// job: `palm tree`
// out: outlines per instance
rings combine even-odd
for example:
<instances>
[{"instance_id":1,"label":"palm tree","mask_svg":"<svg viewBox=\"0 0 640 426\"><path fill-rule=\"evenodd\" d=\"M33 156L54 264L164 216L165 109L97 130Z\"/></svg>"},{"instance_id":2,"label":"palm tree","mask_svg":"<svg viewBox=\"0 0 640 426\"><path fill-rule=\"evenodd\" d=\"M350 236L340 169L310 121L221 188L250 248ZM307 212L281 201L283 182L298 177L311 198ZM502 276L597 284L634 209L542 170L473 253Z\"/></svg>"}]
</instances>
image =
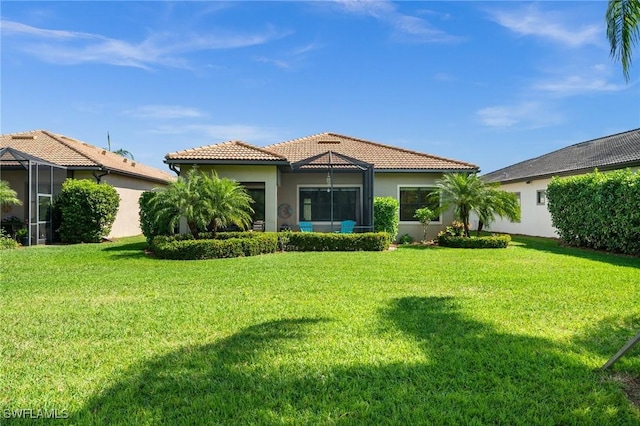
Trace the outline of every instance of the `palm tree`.
<instances>
[{"instance_id":1,"label":"palm tree","mask_svg":"<svg viewBox=\"0 0 640 426\"><path fill-rule=\"evenodd\" d=\"M494 220L496 215L503 218L506 218L512 222L520 220L521 209L516 194L498 189L499 184L486 184L484 201L480 205L476 207L475 212L479 218L477 233L479 235L484 225L490 225Z\"/></svg>"},{"instance_id":2,"label":"palm tree","mask_svg":"<svg viewBox=\"0 0 640 426\"><path fill-rule=\"evenodd\" d=\"M629 71L632 60L632 49L634 45L640 38L640 0L609 0L608 7L606 13L607 35L611 49L611 56L615 59L620 61L622 65L624 75L627 82L629 81Z\"/></svg>"},{"instance_id":3,"label":"palm tree","mask_svg":"<svg viewBox=\"0 0 640 426\"><path fill-rule=\"evenodd\" d=\"M205 174L194 167L166 187L159 189L151 202L157 218L164 217L168 218L169 231L173 230L179 223L181 217L185 217L190 231L194 238L198 238L198 233L205 230L211 225L214 233L218 228L233 224L245 230L251 222L251 215L253 211L250 205L252 199L242 187L235 181L218 177L216 173Z\"/></svg>"},{"instance_id":4,"label":"palm tree","mask_svg":"<svg viewBox=\"0 0 640 426\"><path fill-rule=\"evenodd\" d=\"M17 192L11 188L8 182L0 179L0 206L3 210L12 205L22 205L22 201L17 198Z\"/></svg>"},{"instance_id":5,"label":"palm tree","mask_svg":"<svg viewBox=\"0 0 640 426\"><path fill-rule=\"evenodd\" d=\"M452 173L443 176L436 184L441 202L441 209L447 209L453 207L454 216L464 224L464 237L470 237L469 224L471 212L476 212L481 223L491 223L495 215L508 218L516 221L520 215L520 208L515 195L499 189L495 186L485 184L476 174Z\"/></svg>"}]
</instances>

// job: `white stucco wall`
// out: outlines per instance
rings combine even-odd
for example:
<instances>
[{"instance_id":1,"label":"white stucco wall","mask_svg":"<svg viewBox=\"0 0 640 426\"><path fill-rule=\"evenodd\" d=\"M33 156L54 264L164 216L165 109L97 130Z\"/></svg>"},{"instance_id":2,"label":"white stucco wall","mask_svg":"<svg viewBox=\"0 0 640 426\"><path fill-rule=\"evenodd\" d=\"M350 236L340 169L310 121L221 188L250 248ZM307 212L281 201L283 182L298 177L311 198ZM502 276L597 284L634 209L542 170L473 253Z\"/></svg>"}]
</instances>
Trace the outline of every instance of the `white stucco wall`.
<instances>
[{"instance_id":1,"label":"white stucco wall","mask_svg":"<svg viewBox=\"0 0 640 426\"><path fill-rule=\"evenodd\" d=\"M546 197L545 198L545 204L537 204L537 191L545 191L551 179L546 179L531 180L530 183L522 182L509 183L501 185L500 189L510 192L520 193L521 211L521 220L517 223L512 223L505 219L497 218L495 222L488 226L485 226L485 230L495 232L545 237L554 238L558 237L555 229L552 225L551 216L547 208Z\"/></svg>"}]
</instances>

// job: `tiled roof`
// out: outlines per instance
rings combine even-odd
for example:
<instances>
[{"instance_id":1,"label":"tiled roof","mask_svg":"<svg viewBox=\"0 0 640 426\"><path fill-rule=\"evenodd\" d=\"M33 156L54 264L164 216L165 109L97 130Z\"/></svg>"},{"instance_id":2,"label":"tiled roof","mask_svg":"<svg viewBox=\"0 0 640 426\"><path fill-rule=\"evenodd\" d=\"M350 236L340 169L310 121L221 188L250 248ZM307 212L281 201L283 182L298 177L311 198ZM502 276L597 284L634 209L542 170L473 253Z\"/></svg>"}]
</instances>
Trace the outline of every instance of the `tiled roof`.
<instances>
[{"instance_id":1,"label":"tiled roof","mask_svg":"<svg viewBox=\"0 0 640 426\"><path fill-rule=\"evenodd\" d=\"M556 175L566 175L591 171L596 168L600 170L609 170L640 165L640 128L572 145L556 151L497 170L487 174L482 177L486 182L503 182L523 180L539 177L548 177Z\"/></svg>"},{"instance_id":2,"label":"tiled roof","mask_svg":"<svg viewBox=\"0 0 640 426\"><path fill-rule=\"evenodd\" d=\"M292 163L329 151L336 152L373 165L376 170L475 170L479 167L473 164L418 152L333 133L323 133L267 146L264 149L286 157Z\"/></svg>"},{"instance_id":3,"label":"tiled roof","mask_svg":"<svg viewBox=\"0 0 640 426\"><path fill-rule=\"evenodd\" d=\"M53 133L43 130L32 131L0 135L0 148L9 147L52 163L64 166L70 169L79 169L90 168L101 169L154 181L164 182L173 181L175 177L159 169L142 164L134 160L128 159L106 150L66 136Z\"/></svg>"},{"instance_id":4,"label":"tiled roof","mask_svg":"<svg viewBox=\"0 0 640 426\"><path fill-rule=\"evenodd\" d=\"M189 149L179 151L167 154L165 158L170 161L181 160L207 160L236 161L283 162L287 159L279 155L240 141L230 141L219 144L210 145Z\"/></svg>"}]
</instances>

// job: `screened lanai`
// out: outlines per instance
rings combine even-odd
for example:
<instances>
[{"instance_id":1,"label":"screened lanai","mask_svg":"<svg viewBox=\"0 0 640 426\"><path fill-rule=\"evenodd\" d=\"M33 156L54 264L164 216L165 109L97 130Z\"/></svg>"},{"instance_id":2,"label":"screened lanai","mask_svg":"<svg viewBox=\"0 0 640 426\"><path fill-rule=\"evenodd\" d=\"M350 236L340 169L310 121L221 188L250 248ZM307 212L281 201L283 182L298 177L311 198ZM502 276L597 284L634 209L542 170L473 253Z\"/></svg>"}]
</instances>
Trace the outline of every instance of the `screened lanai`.
<instances>
[{"instance_id":1,"label":"screened lanai","mask_svg":"<svg viewBox=\"0 0 640 426\"><path fill-rule=\"evenodd\" d=\"M13 148L0 148L0 179L8 181L10 185L18 194L18 198L22 200L23 205L13 207L11 214L23 220L24 225L28 230L28 245L44 244L52 242L53 238L52 222L53 218L52 206L54 197L59 194L62 184L67 177L66 167L51 163Z\"/></svg>"}]
</instances>

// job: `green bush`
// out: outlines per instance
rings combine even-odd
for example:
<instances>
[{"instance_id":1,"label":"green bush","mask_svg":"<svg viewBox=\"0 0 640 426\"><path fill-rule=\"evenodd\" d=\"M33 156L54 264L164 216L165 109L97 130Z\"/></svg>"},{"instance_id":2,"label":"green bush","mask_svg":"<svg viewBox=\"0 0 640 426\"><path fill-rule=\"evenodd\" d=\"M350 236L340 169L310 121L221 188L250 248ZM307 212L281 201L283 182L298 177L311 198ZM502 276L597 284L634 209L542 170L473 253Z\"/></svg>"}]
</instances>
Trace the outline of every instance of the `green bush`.
<instances>
[{"instance_id":1,"label":"green bush","mask_svg":"<svg viewBox=\"0 0 640 426\"><path fill-rule=\"evenodd\" d=\"M171 226L171 219L170 215L162 211L156 207L153 201L157 193L152 191L144 191L139 198L139 219L142 232L146 239L149 246L152 239L156 236L162 235L167 236L175 233Z\"/></svg>"},{"instance_id":2,"label":"green bush","mask_svg":"<svg viewBox=\"0 0 640 426\"><path fill-rule=\"evenodd\" d=\"M201 239L195 240L191 234L187 234L171 236L157 236L153 238L150 247L158 258L177 260L192 260L226 258L249 256L276 252L278 239L277 233L236 233L244 235L231 236L221 239Z\"/></svg>"},{"instance_id":3,"label":"green bush","mask_svg":"<svg viewBox=\"0 0 640 426\"><path fill-rule=\"evenodd\" d=\"M61 192L56 201L56 208L59 209L61 220L59 231L62 242L68 243L95 242L100 242L103 237L109 234L118 210L120 199L118 194L112 186L104 183L99 184L90 180L67 179L63 184Z\"/></svg>"},{"instance_id":4,"label":"green bush","mask_svg":"<svg viewBox=\"0 0 640 426\"><path fill-rule=\"evenodd\" d=\"M398 234L399 216L399 201L391 197L374 197L374 232L387 232L390 236L390 240L395 241Z\"/></svg>"},{"instance_id":5,"label":"green bush","mask_svg":"<svg viewBox=\"0 0 640 426\"><path fill-rule=\"evenodd\" d=\"M382 251L388 249L390 244L389 234L385 232L369 233L356 233L352 234L303 232L289 232L281 234L286 234L288 241L285 248L289 251Z\"/></svg>"},{"instance_id":6,"label":"green bush","mask_svg":"<svg viewBox=\"0 0 640 426\"><path fill-rule=\"evenodd\" d=\"M401 236L400 236L399 240L398 240L400 244L410 244L414 242L414 239L410 235L405 233Z\"/></svg>"},{"instance_id":7,"label":"green bush","mask_svg":"<svg viewBox=\"0 0 640 426\"><path fill-rule=\"evenodd\" d=\"M635 255L640 254L640 173L633 173L628 169L604 173L596 172L584 175L565 178L553 178L547 189L548 209L551 215L553 225L564 242L571 245Z\"/></svg>"},{"instance_id":8,"label":"green bush","mask_svg":"<svg viewBox=\"0 0 640 426\"><path fill-rule=\"evenodd\" d=\"M509 244L512 238L508 235L499 235L480 237L472 237L454 236L450 235L445 232L441 232L438 236L438 243L440 246L457 248L506 248Z\"/></svg>"},{"instance_id":9,"label":"green bush","mask_svg":"<svg viewBox=\"0 0 640 426\"><path fill-rule=\"evenodd\" d=\"M0 228L0 250L9 249L13 249L18 247L18 242L4 231L5 230Z\"/></svg>"}]
</instances>

